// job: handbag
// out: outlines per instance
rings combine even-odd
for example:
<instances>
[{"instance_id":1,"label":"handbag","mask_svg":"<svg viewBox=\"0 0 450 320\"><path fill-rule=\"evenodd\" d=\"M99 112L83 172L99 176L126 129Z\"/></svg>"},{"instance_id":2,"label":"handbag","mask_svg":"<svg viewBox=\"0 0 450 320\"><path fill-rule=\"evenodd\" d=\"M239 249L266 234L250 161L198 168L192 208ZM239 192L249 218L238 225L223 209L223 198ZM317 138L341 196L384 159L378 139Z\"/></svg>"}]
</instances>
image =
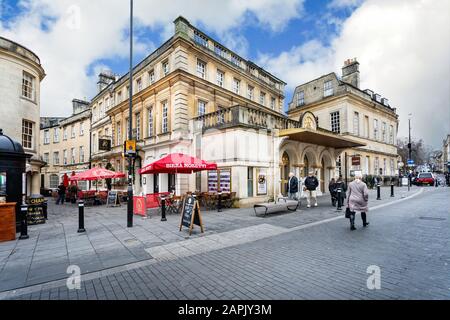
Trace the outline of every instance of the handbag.
<instances>
[{"instance_id":1,"label":"handbag","mask_svg":"<svg viewBox=\"0 0 450 320\"><path fill-rule=\"evenodd\" d=\"M350 219L352 213L349 207L347 207L346 210L345 214L345 218Z\"/></svg>"}]
</instances>

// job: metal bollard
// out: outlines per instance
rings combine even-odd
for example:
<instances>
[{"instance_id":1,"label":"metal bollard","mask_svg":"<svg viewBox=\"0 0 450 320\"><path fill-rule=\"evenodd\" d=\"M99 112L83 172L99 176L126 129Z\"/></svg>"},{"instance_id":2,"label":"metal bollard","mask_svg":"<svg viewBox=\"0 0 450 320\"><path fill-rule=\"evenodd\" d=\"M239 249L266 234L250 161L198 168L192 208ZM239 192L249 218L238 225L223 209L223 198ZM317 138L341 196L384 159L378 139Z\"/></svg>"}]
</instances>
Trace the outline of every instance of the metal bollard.
<instances>
[{"instance_id":1,"label":"metal bollard","mask_svg":"<svg viewBox=\"0 0 450 320\"><path fill-rule=\"evenodd\" d=\"M222 212L222 192L218 192L218 206L217 208L218 212Z\"/></svg>"},{"instance_id":2,"label":"metal bollard","mask_svg":"<svg viewBox=\"0 0 450 320\"><path fill-rule=\"evenodd\" d=\"M47 220L48 220L48 202L49 201L45 200L42 206L43 206L43 211L44 219Z\"/></svg>"},{"instance_id":3,"label":"metal bollard","mask_svg":"<svg viewBox=\"0 0 450 320\"><path fill-rule=\"evenodd\" d=\"M381 186L379 183L377 186L377 200L381 200Z\"/></svg>"},{"instance_id":4,"label":"metal bollard","mask_svg":"<svg viewBox=\"0 0 450 320\"><path fill-rule=\"evenodd\" d=\"M161 197L161 213L162 217L161 220L162 222L166 222L167 221L166 216L166 199L165 197Z\"/></svg>"},{"instance_id":5,"label":"metal bollard","mask_svg":"<svg viewBox=\"0 0 450 320\"><path fill-rule=\"evenodd\" d=\"M343 189L339 188L337 190L338 203L337 206L337 210L340 210L338 211L342 210L342 198L341 196L342 190Z\"/></svg>"},{"instance_id":6,"label":"metal bollard","mask_svg":"<svg viewBox=\"0 0 450 320\"><path fill-rule=\"evenodd\" d=\"M394 192L394 183L391 183L391 197L395 197Z\"/></svg>"},{"instance_id":7,"label":"metal bollard","mask_svg":"<svg viewBox=\"0 0 450 320\"><path fill-rule=\"evenodd\" d=\"M21 205L21 209L20 210L21 214L20 219L21 217L21 234L19 238L21 240L29 239L28 232L27 227L28 229L27 220L28 205L24 204L25 205Z\"/></svg>"},{"instance_id":8,"label":"metal bollard","mask_svg":"<svg viewBox=\"0 0 450 320\"><path fill-rule=\"evenodd\" d=\"M79 211L79 224L78 233L82 233L86 232L84 225L84 201L79 201L78 205Z\"/></svg>"}]
</instances>

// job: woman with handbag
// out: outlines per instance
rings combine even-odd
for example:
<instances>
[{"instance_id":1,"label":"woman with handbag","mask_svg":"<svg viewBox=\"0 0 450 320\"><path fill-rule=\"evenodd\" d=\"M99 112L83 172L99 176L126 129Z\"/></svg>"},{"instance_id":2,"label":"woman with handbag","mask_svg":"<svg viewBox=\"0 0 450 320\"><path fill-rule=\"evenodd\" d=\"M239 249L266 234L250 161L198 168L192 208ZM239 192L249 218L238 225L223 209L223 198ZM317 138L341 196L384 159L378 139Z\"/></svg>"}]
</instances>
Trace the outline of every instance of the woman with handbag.
<instances>
[{"instance_id":1,"label":"woman with handbag","mask_svg":"<svg viewBox=\"0 0 450 320\"><path fill-rule=\"evenodd\" d=\"M356 211L361 212L361 216L363 221L363 226L366 227L370 224L367 222L368 202L369 198L368 189L367 185L362 181L362 173L358 171L355 175L355 180L349 184L349 192L347 204L348 206L347 210L346 215L349 215L351 230L356 230L355 225L355 217Z\"/></svg>"}]
</instances>

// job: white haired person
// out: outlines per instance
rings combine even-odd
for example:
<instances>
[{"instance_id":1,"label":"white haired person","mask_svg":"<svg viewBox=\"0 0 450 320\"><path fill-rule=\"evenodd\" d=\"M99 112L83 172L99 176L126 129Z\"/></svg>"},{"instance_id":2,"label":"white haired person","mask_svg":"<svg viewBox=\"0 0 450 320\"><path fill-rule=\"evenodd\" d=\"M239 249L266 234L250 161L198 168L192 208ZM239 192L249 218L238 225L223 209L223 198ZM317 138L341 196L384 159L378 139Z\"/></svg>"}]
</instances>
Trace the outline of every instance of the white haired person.
<instances>
[{"instance_id":1,"label":"white haired person","mask_svg":"<svg viewBox=\"0 0 450 320\"><path fill-rule=\"evenodd\" d=\"M355 217L356 211L361 212L361 215L364 227L366 227L370 224L367 221L368 204L369 196L367 184L362 181L362 172L356 172L354 181L350 183L348 188L349 192L348 199L347 203L350 210L350 219L351 231L356 230L355 225Z\"/></svg>"},{"instance_id":2,"label":"white haired person","mask_svg":"<svg viewBox=\"0 0 450 320\"><path fill-rule=\"evenodd\" d=\"M307 208L311 208L311 200L315 201L314 202L314 206L316 207L318 206L317 199L317 194L316 190L319 185L318 179L315 177L314 172L312 169L310 172L309 170L309 176L305 179L304 184L304 191L306 192L307 196Z\"/></svg>"},{"instance_id":3,"label":"white haired person","mask_svg":"<svg viewBox=\"0 0 450 320\"><path fill-rule=\"evenodd\" d=\"M288 196L290 200L298 200L297 195L298 191L299 180L295 177L294 173L291 172L289 175L289 179L287 187Z\"/></svg>"}]
</instances>

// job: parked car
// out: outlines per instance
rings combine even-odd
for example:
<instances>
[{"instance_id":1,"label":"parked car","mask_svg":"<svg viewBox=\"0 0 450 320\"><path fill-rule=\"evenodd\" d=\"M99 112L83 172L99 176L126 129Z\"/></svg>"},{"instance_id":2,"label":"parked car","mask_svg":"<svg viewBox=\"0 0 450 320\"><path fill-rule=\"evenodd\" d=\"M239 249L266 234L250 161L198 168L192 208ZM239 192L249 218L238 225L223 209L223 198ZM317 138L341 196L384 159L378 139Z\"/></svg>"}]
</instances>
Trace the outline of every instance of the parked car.
<instances>
[{"instance_id":1,"label":"parked car","mask_svg":"<svg viewBox=\"0 0 450 320\"><path fill-rule=\"evenodd\" d=\"M429 173L420 173L415 181L415 184L419 186L422 185L434 185L435 181L435 179L432 174L432 173L427 172Z\"/></svg>"}]
</instances>

